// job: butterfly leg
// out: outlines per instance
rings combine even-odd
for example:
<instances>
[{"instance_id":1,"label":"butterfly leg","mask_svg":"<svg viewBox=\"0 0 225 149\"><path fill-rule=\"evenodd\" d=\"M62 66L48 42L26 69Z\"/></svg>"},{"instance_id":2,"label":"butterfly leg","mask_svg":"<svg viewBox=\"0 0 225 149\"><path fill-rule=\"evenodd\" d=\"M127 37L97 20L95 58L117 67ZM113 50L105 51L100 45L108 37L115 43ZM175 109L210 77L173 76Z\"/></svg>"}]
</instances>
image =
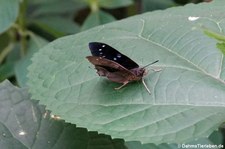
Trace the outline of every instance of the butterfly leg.
<instances>
[{"instance_id":1,"label":"butterfly leg","mask_svg":"<svg viewBox=\"0 0 225 149\"><path fill-rule=\"evenodd\" d=\"M118 90L120 89L129 83L129 81L127 81L123 82L124 83L120 86L113 89Z\"/></svg>"},{"instance_id":2,"label":"butterfly leg","mask_svg":"<svg viewBox=\"0 0 225 149\"><path fill-rule=\"evenodd\" d=\"M144 80L144 78L142 78L142 82L148 93L151 95L151 92L147 86Z\"/></svg>"}]
</instances>

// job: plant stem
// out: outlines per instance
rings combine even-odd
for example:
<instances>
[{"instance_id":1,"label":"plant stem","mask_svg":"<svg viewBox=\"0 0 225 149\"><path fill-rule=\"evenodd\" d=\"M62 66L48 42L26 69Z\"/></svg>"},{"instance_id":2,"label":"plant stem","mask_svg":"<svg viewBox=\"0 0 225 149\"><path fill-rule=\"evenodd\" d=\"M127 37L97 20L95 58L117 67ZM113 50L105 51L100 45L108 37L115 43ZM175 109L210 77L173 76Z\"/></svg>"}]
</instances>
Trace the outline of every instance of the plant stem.
<instances>
[{"instance_id":1,"label":"plant stem","mask_svg":"<svg viewBox=\"0 0 225 149\"><path fill-rule=\"evenodd\" d=\"M92 12L95 12L99 10L98 1L99 0L90 0L89 3L90 3L90 7Z\"/></svg>"},{"instance_id":2,"label":"plant stem","mask_svg":"<svg viewBox=\"0 0 225 149\"><path fill-rule=\"evenodd\" d=\"M4 48L0 54L0 64L1 64L10 51L13 49L14 44L13 43L9 43L7 47Z\"/></svg>"},{"instance_id":3,"label":"plant stem","mask_svg":"<svg viewBox=\"0 0 225 149\"><path fill-rule=\"evenodd\" d=\"M16 27L15 29L14 24L12 28L11 26L11 30L10 28L7 32L9 39L8 45L1 51L0 56L0 64L3 62L6 57L11 51L14 47L15 46L16 38L16 34L15 36L16 31Z\"/></svg>"},{"instance_id":4,"label":"plant stem","mask_svg":"<svg viewBox=\"0 0 225 149\"><path fill-rule=\"evenodd\" d=\"M21 39L21 56L24 56L26 52L27 46L27 41L26 36L27 38L26 29L26 12L27 4L27 0L22 0L24 1L20 2L20 10L18 18L19 31L18 29Z\"/></svg>"}]
</instances>

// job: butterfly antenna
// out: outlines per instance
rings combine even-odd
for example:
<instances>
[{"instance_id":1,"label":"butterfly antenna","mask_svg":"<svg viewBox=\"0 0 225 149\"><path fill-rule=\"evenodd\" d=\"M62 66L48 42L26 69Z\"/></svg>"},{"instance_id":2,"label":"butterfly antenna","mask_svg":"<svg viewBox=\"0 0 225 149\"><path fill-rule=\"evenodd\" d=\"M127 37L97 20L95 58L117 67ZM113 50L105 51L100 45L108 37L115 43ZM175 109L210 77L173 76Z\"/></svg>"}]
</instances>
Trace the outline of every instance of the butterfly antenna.
<instances>
[{"instance_id":1,"label":"butterfly antenna","mask_svg":"<svg viewBox=\"0 0 225 149\"><path fill-rule=\"evenodd\" d=\"M145 68L149 66L158 62L160 60L157 60L151 63L146 65L147 66L145 66L141 68Z\"/></svg>"}]
</instances>

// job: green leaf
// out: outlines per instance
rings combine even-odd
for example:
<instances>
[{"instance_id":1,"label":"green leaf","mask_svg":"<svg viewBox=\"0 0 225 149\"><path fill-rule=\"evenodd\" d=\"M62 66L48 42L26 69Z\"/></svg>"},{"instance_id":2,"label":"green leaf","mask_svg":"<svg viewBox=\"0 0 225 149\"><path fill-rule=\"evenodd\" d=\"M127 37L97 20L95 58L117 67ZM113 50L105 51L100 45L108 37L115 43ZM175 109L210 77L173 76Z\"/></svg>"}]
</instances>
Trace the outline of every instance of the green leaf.
<instances>
[{"instance_id":1,"label":"green leaf","mask_svg":"<svg viewBox=\"0 0 225 149\"><path fill-rule=\"evenodd\" d=\"M59 35L63 34L63 35L76 33L80 30L79 26L76 23L69 19L66 19L62 17L56 16L48 16L44 17L38 18L35 20L31 22L33 23L40 27L44 30L50 33L53 31L56 31L53 33L59 33Z\"/></svg>"},{"instance_id":2,"label":"green leaf","mask_svg":"<svg viewBox=\"0 0 225 149\"><path fill-rule=\"evenodd\" d=\"M18 61L19 60L21 56L20 49L20 43L19 42L15 42L12 47L12 49L8 54L6 58L6 62L9 63L14 62L14 63Z\"/></svg>"},{"instance_id":3,"label":"green leaf","mask_svg":"<svg viewBox=\"0 0 225 149\"><path fill-rule=\"evenodd\" d=\"M216 131L214 132L208 137L210 141L214 144L218 145L223 144L223 138L224 140L223 133L224 129L223 127L222 131Z\"/></svg>"},{"instance_id":4,"label":"green leaf","mask_svg":"<svg viewBox=\"0 0 225 149\"><path fill-rule=\"evenodd\" d=\"M225 42L221 42L223 43L217 43L217 48L221 50L221 51L225 56Z\"/></svg>"},{"instance_id":5,"label":"green leaf","mask_svg":"<svg viewBox=\"0 0 225 149\"><path fill-rule=\"evenodd\" d=\"M88 17L86 19L82 26L81 30L86 30L93 27L104 24L114 21L115 21L115 18L109 14L104 12L105 11L98 10L100 11L97 11L90 13Z\"/></svg>"},{"instance_id":6,"label":"green leaf","mask_svg":"<svg viewBox=\"0 0 225 149\"><path fill-rule=\"evenodd\" d=\"M15 74L15 69L14 71L15 65L19 59L20 57L19 44L20 43L16 42L13 44L8 45L7 50L8 53L7 54L5 62L1 65L0 66L0 82L11 77Z\"/></svg>"},{"instance_id":7,"label":"green leaf","mask_svg":"<svg viewBox=\"0 0 225 149\"><path fill-rule=\"evenodd\" d=\"M37 99L55 114L59 115L68 122L93 130L109 134L113 137L123 138L127 141L140 141L143 143L177 143L189 141L198 138L206 137L219 127L222 122L224 122L225 107L225 73L223 55L216 47L216 41L204 35L202 31L198 30L199 25L203 24L207 27L214 27L213 29L218 30L225 26L223 19L225 15L224 11L225 7L225 1L214 1L210 3L202 3L197 5L191 4L185 6L135 16L119 21L94 28L78 34L58 39L44 47L39 52L34 55L32 64L29 68L29 80L28 82L33 99ZM113 90L120 85L97 75L95 70L88 67L92 65L84 58L91 54L87 44L92 41L98 41L106 43L114 47L131 58L141 66L148 64L156 60L161 61L152 67L161 68L161 72L151 72L144 78L152 93L150 96L140 81L129 84L120 90ZM216 25L212 25L212 22L221 22Z\"/></svg>"},{"instance_id":8,"label":"green leaf","mask_svg":"<svg viewBox=\"0 0 225 149\"><path fill-rule=\"evenodd\" d=\"M114 8L125 7L130 5L134 2L131 0L98 0L98 3L100 7L107 8Z\"/></svg>"},{"instance_id":9,"label":"green leaf","mask_svg":"<svg viewBox=\"0 0 225 149\"><path fill-rule=\"evenodd\" d=\"M39 1L29 1L31 7L35 9L30 12L32 13L27 15L29 15L31 20L35 18L32 17L51 15L50 16L54 14L54 15L58 15L67 13L68 14L73 14L75 10L76 11L82 8L84 5L80 3L73 1L75 0L69 0L65 1L57 0L43 1L37 0Z\"/></svg>"},{"instance_id":10,"label":"green leaf","mask_svg":"<svg viewBox=\"0 0 225 149\"><path fill-rule=\"evenodd\" d=\"M218 33L209 29L206 29L204 26L203 28L204 32L206 35L219 41L219 43L217 43L217 48L221 50L221 51L225 56L225 35L223 34Z\"/></svg>"},{"instance_id":11,"label":"green leaf","mask_svg":"<svg viewBox=\"0 0 225 149\"><path fill-rule=\"evenodd\" d=\"M14 75L14 62L9 62L5 63L0 66L0 82Z\"/></svg>"},{"instance_id":12,"label":"green leaf","mask_svg":"<svg viewBox=\"0 0 225 149\"><path fill-rule=\"evenodd\" d=\"M225 42L225 35L223 34L218 33L208 29L204 29L204 33L210 37L211 37L219 41Z\"/></svg>"},{"instance_id":13,"label":"green leaf","mask_svg":"<svg viewBox=\"0 0 225 149\"><path fill-rule=\"evenodd\" d=\"M46 40L34 34L31 34L29 43L28 44L27 52L26 56L25 56L20 60L16 63L15 68L15 72L18 84L23 87L26 86L27 78L27 72L28 74L27 68L31 63L31 58L35 52L36 52L42 47L48 43Z\"/></svg>"},{"instance_id":14,"label":"green leaf","mask_svg":"<svg viewBox=\"0 0 225 149\"><path fill-rule=\"evenodd\" d=\"M79 128L74 125L66 123L58 117L53 115L42 106L40 106L35 102L31 100L27 92L14 86L8 81L4 81L4 82L0 84L0 128L1 139L0 143L1 149L11 149L9 148L24 149L32 148L39 149L63 149L61 148L70 149L76 149L74 148L83 149L103 149L125 149L124 141L120 139L111 139L111 137L106 135L100 134L96 132L89 132L83 128Z\"/></svg>"},{"instance_id":15,"label":"green leaf","mask_svg":"<svg viewBox=\"0 0 225 149\"><path fill-rule=\"evenodd\" d=\"M54 28L50 26L45 23L41 22L37 20L36 22L36 20L34 21L33 22L36 28L37 26L38 30L38 33L42 33L45 35L43 36L51 35L56 38L58 38L66 35L64 34L66 33L57 30L57 29ZM44 34L43 32L44 30Z\"/></svg>"},{"instance_id":16,"label":"green leaf","mask_svg":"<svg viewBox=\"0 0 225 149\"><path fill-rule=\"evenodd\" d=\"M0 34L0 42L1 40L0 45L0 54L3 50L4 49L9 45L9 34L7 34L6 32L2 34Z\"/></svg>"},{"instance_id":17,"label":"green leaf","mask_svg":"<svg viewBox=\"0 0 225 149\"><path fill-rule=\"evenodd\" d=\"M59 37L64 36L68 34L73 34L79 31L80 31L80 27L74 22L74 14L80 10L84 5L77 1L71 0L64 1L58 0L51 0L47 1L39 0L35 0L33 1L29 1L29 6L34 9L30 11L28 11L28 23L34 31L38 32L39 34L43 34L44 36L48 36L49 39L55 39L55 37Z\"/></svg>"},{"instance_id":18,"label":"green leaf","mask_svg":"<svg viewBox=\"0 0 225 149\"><path fill-rule=\"evenodd\" d=\"M143 0L141 4L142 4L142 11L144 12L156 10L160 9L164 9L174 6L176 6L176 3L172 0Z\"/></svg>"},{"instance_id":19,"label":"green leaf","mask_svg":"<svg viewBox=\"0 0 225 149\"><path fill-rule=\"evenodd\" d=\"M5 31L15 22L18 15L19 5L19 0L0 0L0 19L1 17L0 26L0 34Z\"/></svg>"},{"instance_id":20,"label":"green leaf","mask_svg":"<svg viewBox=\"0 0 225 149\"><path fill-rule=\"evenodd\" d=\"M8 53L5 61L0 67L0 81L2 81L9 78L10 77L11 77L15 74L15 70L14 70L16 62L18 61L20 57L19 46L18 42L16 42L13 44L8 46L7 48L9 48L9 53Z\"/></svg>"}]
</instances>

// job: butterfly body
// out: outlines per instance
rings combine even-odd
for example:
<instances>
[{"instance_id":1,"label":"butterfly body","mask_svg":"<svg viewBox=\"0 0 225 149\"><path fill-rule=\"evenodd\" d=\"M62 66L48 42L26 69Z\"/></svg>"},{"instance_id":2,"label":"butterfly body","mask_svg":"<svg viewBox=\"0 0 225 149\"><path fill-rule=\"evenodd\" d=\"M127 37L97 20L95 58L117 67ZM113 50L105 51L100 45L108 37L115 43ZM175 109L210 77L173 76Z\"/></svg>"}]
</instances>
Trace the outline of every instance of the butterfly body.
<instances>
[{"instance_id":1,"label":"butterfly body","mask_svg":"<svg viewBox=\"0 0 225 149\"><path fill-rule=\"evenodd\" d=\"M143 84L143 78L147 73L146 69L144 68L140 68L139 65L129 58L110 46L104 43L96 42L92 42L88 44L92 54L92 56L87 56L86 58L94 65L98 75L106 77L113 82L121 83L123 84L119 87L114 89L119 89L126 85L129 82L142 80ZM151 92L147 89L149 93Z\"/></svg>"}]
</instances>

